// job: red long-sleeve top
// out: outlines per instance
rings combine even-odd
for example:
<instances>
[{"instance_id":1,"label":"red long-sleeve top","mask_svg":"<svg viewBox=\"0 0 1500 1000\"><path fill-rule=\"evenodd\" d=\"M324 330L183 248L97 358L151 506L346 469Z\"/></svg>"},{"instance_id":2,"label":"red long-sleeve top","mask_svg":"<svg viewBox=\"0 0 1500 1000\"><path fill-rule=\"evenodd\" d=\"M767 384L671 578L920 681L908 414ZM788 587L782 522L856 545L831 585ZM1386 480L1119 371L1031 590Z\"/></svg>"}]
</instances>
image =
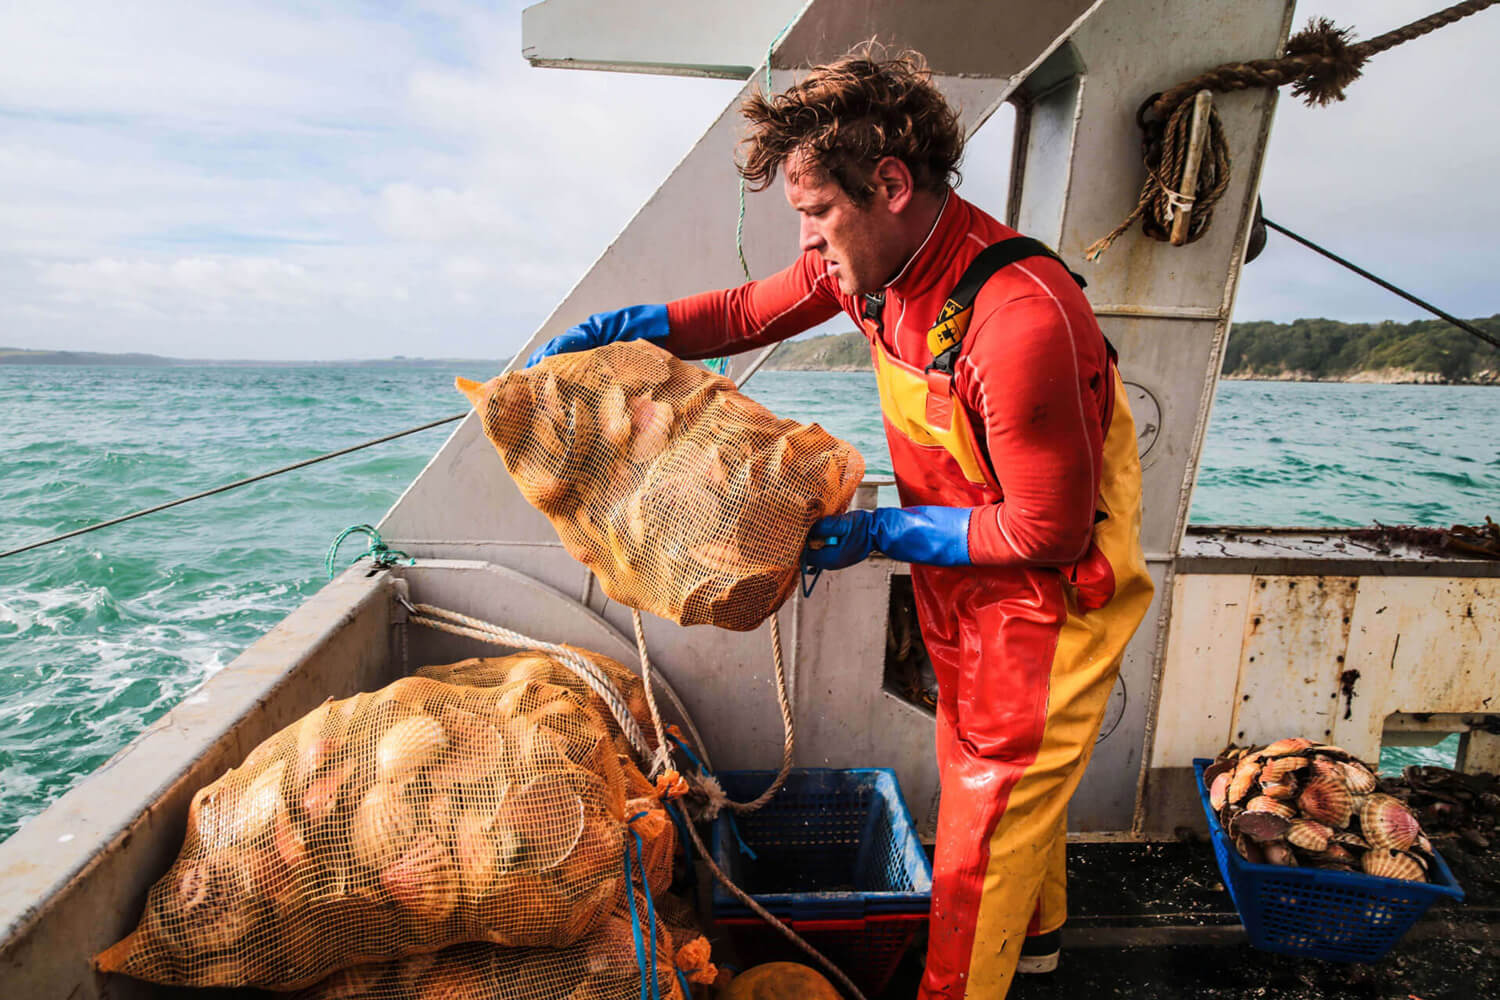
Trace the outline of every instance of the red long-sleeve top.
<instances>
[{"instance_id":1,"label":"red long-sleeve top","mask_svg":"<svg viewBox=\"0 0 1500 1000\"><path fill-rule=\"evenodd\" d=\"M965 409L1000 490L968 481L944 450L919 447L886 422L894 467L903 502L975 507L969 526L970 559L977 566L1065 565L1082 557L1088 548L1095 518L1111 384L1106 344L1085 296L1061 264L1049 258L1029 258L1000 270L982 286L954 373L954 392ZM668 302L670 336L663 346L685 359L697 359L747 351L795 335L844 312L859 326L863 300L843 295L817 252L807 252L786 269L763 280ZM970 262L985 247L1018 234L950 192L930 235L887 287L881 341L892 356L921 370L932 361L926 337L947 297Z\"/></svg>"}]
</instances>

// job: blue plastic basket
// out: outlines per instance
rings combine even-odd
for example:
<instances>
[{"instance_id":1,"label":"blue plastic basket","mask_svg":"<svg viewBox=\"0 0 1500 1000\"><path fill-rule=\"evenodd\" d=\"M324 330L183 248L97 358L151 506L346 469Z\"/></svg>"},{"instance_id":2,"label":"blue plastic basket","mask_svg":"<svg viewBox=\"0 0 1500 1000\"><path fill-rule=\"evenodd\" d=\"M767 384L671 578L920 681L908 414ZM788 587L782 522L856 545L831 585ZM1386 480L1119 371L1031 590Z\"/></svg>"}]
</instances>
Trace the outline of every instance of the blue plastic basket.
<instances>
[{"instance_id":1,"label":"blue plastic basket","mask_svg":"<svg viewBox=\"0 0 1500 1000\"><path fill-rule=\"evenodd\" d=\"M779 793L761 810L736 816L737 839L727 810L716 819L713 858L731 879L777 917L795 920L853 920L869 915L927 913L931 897L931 865L921 845L894 772L888 769L793 769ZM730 798L741 801L753 798L770 786L776 774L770 771L736 771L716 775ZM750 911L716 883L712 906L716 919L750 916ZM740 839L755 853L753 859L741 849Z\"/></svg>"},{"instance_id":2,"label":"blue plastic basket","mask_svg":"<svg viewBox=\"0 0 1500 1000\"><path fill-rule=\"evenodd\" d=\"M1213 811L1202 775L1211 761L1200 757L1193 761L1201 802L1208 820L1219 869L1252 945L1265 950L1344 962L1373 962L1384 956L1435 901L1446 897L1460 902L1464 895L1443 859L1434 852L1431 882L1417 882L1352 873L1250 863L1239 854Z\"/></svg>"}]
</instances>

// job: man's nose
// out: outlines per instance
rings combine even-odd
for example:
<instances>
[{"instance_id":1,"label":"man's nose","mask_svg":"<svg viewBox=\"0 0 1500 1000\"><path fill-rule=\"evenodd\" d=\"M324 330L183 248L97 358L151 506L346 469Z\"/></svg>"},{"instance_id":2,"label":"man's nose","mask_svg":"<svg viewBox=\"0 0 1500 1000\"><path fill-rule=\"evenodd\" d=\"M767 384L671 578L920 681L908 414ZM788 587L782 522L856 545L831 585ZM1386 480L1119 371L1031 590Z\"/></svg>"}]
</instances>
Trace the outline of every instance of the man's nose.
<instances>
[{"instance_id":1,"label":"man's nose","mask_svg":"<svg viewBox=\"0 0 1500 1000\"><path fill-rule=\"evenodd\" d=\"M804 216L800 221L799 242L800 250L804 252L818 250L824 245L824 240L816 228L812 220Z\"/></svg>"}]
</instances>

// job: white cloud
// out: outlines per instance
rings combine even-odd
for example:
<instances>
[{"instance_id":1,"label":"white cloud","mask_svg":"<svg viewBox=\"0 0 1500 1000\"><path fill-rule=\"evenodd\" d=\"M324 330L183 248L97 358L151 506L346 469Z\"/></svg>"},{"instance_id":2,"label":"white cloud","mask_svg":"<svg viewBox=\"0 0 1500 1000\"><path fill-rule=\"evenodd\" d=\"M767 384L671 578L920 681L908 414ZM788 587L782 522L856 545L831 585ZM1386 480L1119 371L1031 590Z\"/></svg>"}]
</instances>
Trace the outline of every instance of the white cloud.
<instances>
[{"instance_id":1,"label":"white cloud","mask_svg":"<svg viewBox=\"0 0 1500 1000\"><path fill-rule=\"evenodd\" d=\"M252 1L22 2L0 5L7 55L0 72L0 343L217 357L325 357L393 354L502 355L516 347L587 268L736 92L733 82L531 69L520 56L520 1L494 8L451 0L390 9L351 2L305 7ZM1492 313L1499 204L1487 193L1500 145L1500 111L1493 102L1433 96L1500 93L1500 14L1489 12L1373 60L1345 104L1317 112L1281 103L1263 183L1268 213L1462 313ZM1245 318L1408 316L1412 307L1275 239L1264 257L1247 271L1237 310ZM1321 0L1298 15L1325 13L1370 35L1429 12L1426 0Z\"/></svg>"}]
</instances>

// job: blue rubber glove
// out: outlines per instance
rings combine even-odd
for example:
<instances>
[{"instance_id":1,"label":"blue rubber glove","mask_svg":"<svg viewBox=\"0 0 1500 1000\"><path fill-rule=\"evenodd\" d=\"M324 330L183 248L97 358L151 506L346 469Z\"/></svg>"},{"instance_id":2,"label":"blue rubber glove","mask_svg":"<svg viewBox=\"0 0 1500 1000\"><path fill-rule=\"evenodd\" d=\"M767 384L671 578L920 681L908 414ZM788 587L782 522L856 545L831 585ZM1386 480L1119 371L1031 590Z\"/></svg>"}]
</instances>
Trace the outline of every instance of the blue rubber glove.
<instances>
[{"instance_id":1,"label":"blue rubber glove","mask_svg":"<svg viewBox=\"0 0 1500 1000\"><path fill-rule=\"evenodd\" d=\"M525 367L530 368L549 356L591 349L612 343L641 339L652 341L663 341L669 334L668 312L666 305L637 305L617 310L597 313L540 346L529 357Z\"/></svg>"},{"instance_id":2,"label":"blue rubber glove","mask_svg":"<svg viewBox=\"0 0 1500 1000\"><path fill-rule=\"evenodd\" d=\"M822 518L812 526L802 558L804 565L816 570L844 568L864 560L875 550L898 561L938 566L970 566L968 534L972 509L940 506L918 506L905 508L879 508L872 510L858 510Z\"/></svg>"}]
</instances>

